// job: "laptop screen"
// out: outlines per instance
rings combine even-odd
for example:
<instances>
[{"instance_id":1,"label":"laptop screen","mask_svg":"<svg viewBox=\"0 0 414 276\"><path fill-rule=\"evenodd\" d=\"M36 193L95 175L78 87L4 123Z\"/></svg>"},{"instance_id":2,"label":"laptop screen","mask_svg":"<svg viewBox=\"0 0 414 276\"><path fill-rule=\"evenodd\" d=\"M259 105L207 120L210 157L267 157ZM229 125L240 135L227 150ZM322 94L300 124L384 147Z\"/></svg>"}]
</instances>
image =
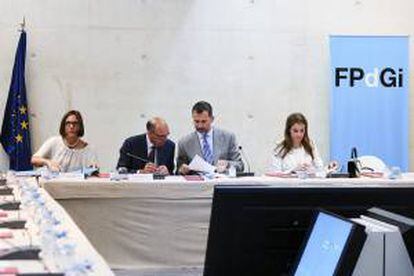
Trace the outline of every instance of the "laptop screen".
<instances>
[{"instance_id":1,"label":"laptop screen","mask_svg":"<svg viewBox=\"0 0 414 276\"><path fill-rule=\"evenodd\" d=\"M325 213L320 212L317 217L307 243L297 267L296 271L294 275L298 276L319 275L317 276L333 275L349 238L353 227L353 223Z\"/></svg>"}]
</instances>

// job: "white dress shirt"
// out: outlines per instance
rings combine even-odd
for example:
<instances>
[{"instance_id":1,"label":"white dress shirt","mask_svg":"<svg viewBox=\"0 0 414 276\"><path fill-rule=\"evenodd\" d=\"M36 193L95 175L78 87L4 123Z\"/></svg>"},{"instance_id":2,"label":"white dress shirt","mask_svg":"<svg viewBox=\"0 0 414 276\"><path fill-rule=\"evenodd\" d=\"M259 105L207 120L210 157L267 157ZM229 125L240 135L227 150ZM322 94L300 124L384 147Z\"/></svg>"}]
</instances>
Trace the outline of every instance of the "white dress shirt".
<instances>
[{"instance_id":1,"label":"white dress shirt","mask_svg":"<svg viewBox=\"0 0 414 276\"><path fill-rule=\"evenodd\" d=\"M157 161L157 148L153 145L148 136L148 134L146 134L147 150L147 156L149 156L151 152L152 148L153 146L154 148L154 164L158 164Z\"/></svg>"}]
</instances>

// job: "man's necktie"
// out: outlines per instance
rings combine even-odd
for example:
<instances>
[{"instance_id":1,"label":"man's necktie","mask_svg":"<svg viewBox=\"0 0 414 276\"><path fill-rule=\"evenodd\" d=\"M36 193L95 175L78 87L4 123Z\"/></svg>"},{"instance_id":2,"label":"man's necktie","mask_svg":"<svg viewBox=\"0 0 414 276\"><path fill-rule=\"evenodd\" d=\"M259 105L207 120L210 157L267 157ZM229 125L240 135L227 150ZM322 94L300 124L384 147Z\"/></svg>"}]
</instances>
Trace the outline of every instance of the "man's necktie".
<instances>
[{"instance_id":1,"label":"man's necktie","mask_svg":"<svg viewBox=\"0 0 414 276\"><path fill-rule=\"evenodd\" d=\"M207 139L208 138L208 134L206 133L203 134L203 140L202 138L203 144L202 148L203 152L203 157L205 161L211 164L212 164L214 160L213 159L213 154L210 146Z\"/></svg>"},{"instance_id":2,"label":"man's necktie","mask_svg":"<svg viewBox=\"0 0 414 276\"><path fill-rule=\"evenodd\" d=\"M150 151L148 155L148 160L153 163L155 163L155 152L156 150L154 146L151 146Z\"/></svg>"}]
</instances>

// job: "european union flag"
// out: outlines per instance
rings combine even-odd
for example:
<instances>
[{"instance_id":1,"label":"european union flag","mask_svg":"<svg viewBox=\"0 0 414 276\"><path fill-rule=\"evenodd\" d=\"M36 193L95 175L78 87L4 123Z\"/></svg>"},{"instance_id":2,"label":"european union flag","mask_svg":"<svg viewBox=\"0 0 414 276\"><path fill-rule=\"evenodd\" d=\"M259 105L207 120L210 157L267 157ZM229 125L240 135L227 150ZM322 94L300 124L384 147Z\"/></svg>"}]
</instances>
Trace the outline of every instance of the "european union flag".
<instances>
[{"instance_id":1,"label":"european union flag","mask_svg":"<svg viewBox=\"0 0 414 276\"><path fill-rule=\"evenodd\" d=\"M22 30L19 40L16 54L8 97L4 115L0 140L4 149L9 156L10 162L10 169L18 171L27 170L31 170L32 166L30 161L31 157L31 149L29 127L29 122L26 93L25 78L26 35L26 34L23 30Z\"/></svg>"}]
</instances>

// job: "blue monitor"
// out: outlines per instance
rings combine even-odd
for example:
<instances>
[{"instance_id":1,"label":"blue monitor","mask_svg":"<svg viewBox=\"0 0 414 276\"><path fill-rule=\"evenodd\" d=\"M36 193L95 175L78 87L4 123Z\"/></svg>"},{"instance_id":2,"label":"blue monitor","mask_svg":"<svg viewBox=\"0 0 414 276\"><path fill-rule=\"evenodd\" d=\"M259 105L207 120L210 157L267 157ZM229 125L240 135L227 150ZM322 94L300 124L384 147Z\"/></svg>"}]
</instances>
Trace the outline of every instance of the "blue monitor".
<instances>
[{"instance_id":1,"label":"blue monitor","mask_svg":"<svg viewBox=\"0 0 414 276\"><path fill-rule=\"evenodd\" d=\"M366 238L364 227L356 224L351 221L329 213L320 211L317 215L311 231L308 237L307 241L296 268L294 276L309 276L316 275L321 276L344 275L350 275L355 265Z\"/></svg>"}]
</instances>

